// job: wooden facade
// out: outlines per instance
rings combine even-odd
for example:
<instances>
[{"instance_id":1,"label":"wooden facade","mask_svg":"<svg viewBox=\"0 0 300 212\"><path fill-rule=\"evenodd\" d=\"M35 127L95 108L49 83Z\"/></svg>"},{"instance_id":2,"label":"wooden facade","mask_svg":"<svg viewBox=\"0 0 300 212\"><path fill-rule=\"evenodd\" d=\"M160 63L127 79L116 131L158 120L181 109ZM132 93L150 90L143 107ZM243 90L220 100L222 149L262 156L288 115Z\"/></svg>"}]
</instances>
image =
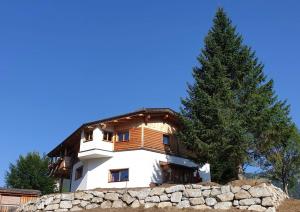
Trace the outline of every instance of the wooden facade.
<instances>
[{"instance_id":1,"label":"wooden facade","mask_svg":"<svg viewBox=\"0 0 300 212\"><path fill-rule=\"evenodd\" d=\"M35 190L19 189L14 189L0 188L0 211L3 212L14 211L21 205L33 200L37 199L40 195L41 194L40 191Z\"/></svg>"},{"instance_id":2,"label":"wooden facade","mask_svg":"<svg viewBox=\"0 0 300 212\"><path fill-rule=\"evenodd\" d=\"M138 127L140 128L133 128L127 129L129 132L129 141L124 141L120 142L118 141L114 141L114 150L116 151L120 151L136 149L141 148L142 132L142 128ZM117 140L116 138L115 140Z\"/></svg>"}]
</instances>

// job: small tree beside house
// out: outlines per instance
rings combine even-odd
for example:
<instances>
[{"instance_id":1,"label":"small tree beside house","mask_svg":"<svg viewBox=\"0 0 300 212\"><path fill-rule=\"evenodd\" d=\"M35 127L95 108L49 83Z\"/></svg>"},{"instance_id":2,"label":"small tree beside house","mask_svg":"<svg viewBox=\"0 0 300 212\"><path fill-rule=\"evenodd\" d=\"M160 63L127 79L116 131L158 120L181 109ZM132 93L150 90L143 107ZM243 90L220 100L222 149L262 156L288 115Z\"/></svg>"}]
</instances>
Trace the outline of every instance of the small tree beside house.
<instances>
[{"instance_id":1,"label":"small tree beside house","mask_svg":"<svg viewBox=\"0 0 300 212\"><path fill-rule=\"evenodd\" d=\"M15 164L10 164L9 169L6 174L5 178L6 184L8 188L29 189L40 190L42 194L54 193L55 189L55 183L54 179L48 176L48 172L49 172L48 168L49 160L46 156L41 156L36 152L31 152L24 156L20 155L18 159Z\"/></svg>"}]
</instances>

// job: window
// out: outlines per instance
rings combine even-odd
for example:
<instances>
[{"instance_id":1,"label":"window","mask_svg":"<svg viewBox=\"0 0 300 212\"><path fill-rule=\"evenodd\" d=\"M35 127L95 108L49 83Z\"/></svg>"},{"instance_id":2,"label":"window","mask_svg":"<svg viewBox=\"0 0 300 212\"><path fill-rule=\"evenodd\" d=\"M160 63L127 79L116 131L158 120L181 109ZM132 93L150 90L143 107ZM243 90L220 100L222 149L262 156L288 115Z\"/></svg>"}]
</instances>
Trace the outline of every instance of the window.
<instances>
[{"instance_id":1,"label":"window","mask_svg":"<svg viewBox=\"0 0 300 212\"><path fill-rule=\"evenodd\" d=\"M122 169L118 170L110 170L110 177L109 182L117 182L128 181L129 179L129 169Z\"/></svg>"},{"instance_id":2,"label":"window","mask_svg":"<svg viewBox=\"0 0 300 212\"><path fill-rule=\"evenodd\" d=\"M83 174L83 166L81 166L77 168L75 172L75 180L77 180L81 178L82 178Z\"/></svg>"},{"instance_id":3,"label":"window","mask_svg":"<svg viewBox=\"0 0 300 212\"><path fill-rule=\"evenodd\" d=\"M112 141L113 133L112 132L104 131L103 132L103 140L106 141Z\"/></svg>"},{"instance_id":4,"label":"window","mask_svg":"<svg viewBox=\"0 0 300 212\"><path fill-rule=\"evenodd\" d=\"M127 132L121 132L117 133L118 137L118 141L129 141L129 131L125 131Z\"/></svg>"},{"instance_id":5,"label":"window","mask_svg":"<svg viewBox=\"0 0 300 212\"><path fill-rule=\"evenodd\" d=\"M91 130L86 130L84 131L85 141L92 141L93 139L93 131Z\"/></svg>"},{"instance_id":6,"label":"window","mask_svg":"<svg viewBox=\"0 0 300 212\"><path fill-rule=\"evenodd\" d=\"M163 135L163 144L166 145L170 145L170 136L168 135Z\"/></svg>"}]
</instances>

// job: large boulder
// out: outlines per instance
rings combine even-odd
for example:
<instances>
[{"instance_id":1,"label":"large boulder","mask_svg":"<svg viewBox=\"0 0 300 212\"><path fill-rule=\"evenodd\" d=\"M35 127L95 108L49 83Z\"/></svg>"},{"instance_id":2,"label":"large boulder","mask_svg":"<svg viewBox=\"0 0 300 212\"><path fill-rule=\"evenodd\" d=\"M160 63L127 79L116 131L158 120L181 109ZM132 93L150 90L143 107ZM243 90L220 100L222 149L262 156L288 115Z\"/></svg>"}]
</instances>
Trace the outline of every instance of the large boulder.
<instances>
[{"instance_id":1,"label":"large boulder","mask_svg":"<svg viewBox=\"0 0 300 212\"><path fill-rule=\"evenodd\" d=\"M140 203L139 200L137 200L133 201L133 203L131 205L132 208L136 208L140 207Z\"/></svg>"},{"instance_id":2,"label":"large boulder","mask_svg":"<svg viewBox=\"0 0 300 212\"><path fill-rule=\"evenodd\" d=\"M273 198L271 197L266 197L262 199L262 206L266 206L270 207L271 206L275 206L275 202Z\"/></svg>"},{"instance_id":3,"label":"large boulder","mask_svg":"<svg viewBox=\"0 0 300 212\"><path fill-rule=\"evenodd\" d=\"M192 206L193 209L200 210L205 210L212 209L212 208L206 205L195 205L197 206Z\"/></svg>"},{"instance_id":4,"label":"large boulder","mask_svg":"<svg viewBox=\"0 0 300 212\"><path fill-rule=\"evenodd\" d=\"M261 206L262 205L252 205L247 209L249 210L262 212L266 211L266 208Z\"/></svg>"},{"instance_id":5,"label":"large boulder","mask_svg":"<svg viewBox=\"0 0 300 212\"><path fill-rule=\"evenodd\" d=\"M182 192L174 192L173 194L172 192L171 198L171 202L177 203L181 201L182 197Z\"/></svg>"},{"instance_id":6,"label":"large boulder","mask_svg":"<svg viewBox=\"0 0 300 212\"><path fill-rule=\"evenodd\" d=\"M112 205L112 208L121 208L125 206L122 200L115 200Z\"/></svg>"},{"instance_id":7,"label":"large boulder","mask_svg":"<svg viewBox=\"0 0 300 212\"><path fill-rule=\"evenodd\" d=\"M245 190L241 189L243 190L238 191L240 192L235 193L235 199L239 200L242 199L246 199L251 198L251 196L249 192Z\"/></svg>"},{"instance_id":8,"label":"large boulder","mask_svg":"<svg viewBox=\"0 0 300 212\"><path fill-rule=\"evenodd\" d=\"M84 208L85 207L90 203L88 201L84 201L84 200L80 202L80 206Z\"/></svg>"},{"instance_id":9,"label":"large boulder","mask_svg":"<svg viewBox=\"0 0 300 212\"><path fill-rule=\"evenodd\" d=\"M193 206L197 205L201 205L205 203L205 201L203 197L198 197L200 198L190 198L189 201L190 199L190 204Z\"/></svg>"},{"instance_id":10,"label":"large boulder","mask_svg":"<svg viewBox=\"0 0 300 212\"><path fill-rule=\"evenodd\" d=\"M156 187L152 189L149 194L151 196L158 195L158 196L163 194L165 190L165 188L161 187Z\"/></svg>"},{"instance_id":11,"label":"large boulder","mask_svg":"<svg viewBox=\"0 0 300 212\"><path fill-rule=\"evenodd\" d=\"M80 211L84 209L78 206L75 206L71 208L70 211Z\"/></svg>"},{"instance_id":12,"label":"large boulder","mask_svg":"<svg viewBox=\"0 0 300 212\"><path fill-rule=\"evenodd\" d=\"M229 209L232 207L232 202L218 202L218 203L214 205L214 209L220 209L224 210Z\"/></svg>"},{"instance_id":13,"label":"large boulder","mask_svg":"<svg viewBox=\"0 0 300 212\"><path fill-rule=\"evenodd\" d=\"M111 208L112 204L110 201L105 201L101 204L101 208Z\"/></svg>"},{"instance_id":14,"label":"large boulder","mask_svg":"<svg viewBox=\"0 0 300 212\"><path fill-rule=\"evenodd\" d=\"M152 189L143 189L139 191L138 191L136 195L136 197L140 200L144 200L149 194L151 190Z\"/></svg>"},{"instance_id":15,"label":"large boulder","mask_svg":"<svg viewBox=\"0 0 300 212\"><path fill-rule=\"evenodd\" d=\"M213 197L218 195L221 194L221 189L217 188L213 188L210 193L211 197L212 195Z\"/></svg>"},{"instance_id":16,"label":"large boulder","mask_svg":"<svg viewBox=\"0 0 300 212\"><path fill-rule=\"evenodd\" d=\"M86 206L87 211L89 209L97 208L100 206L98 204L92 203L94 204L90 204Z\"/></svg>"},{"instance_id":17,"label":"large boulder","mask_svg":"<svg viewBox=\"0 0 300 212\"><path fill-rule=\"evenodd\" d=\"M89 193L84 193L84 196L83 194L82 199L88 201L92 199L93 198L94 198L93 194Z\"/></svg>"},{"instance_id":18,"label":"large boulder","mask_svg":"<svg viewBox=\"0 0 300 212\"><path fill-rule=\"evenodd\" d=\"M201 195L201 190L199 189L186 189L184 192L185 196L188 197L195 198L196 197L200 197Z\"/></svg>"},{"instance_id":19,"label":"large boulder","mask_svg":"<svg viewBox=\"0 0 300 212\"><path fill-rule=\"evenodd\" d=\"M184 191L185 190L185 186L183 185L174 185L176 186L172 186L165 189L165 192L168 193L172 193L180 191Z\"/></svg>"},{"instance_id":20,"label":"large boulder","mask_svg":"<svg viewBox=\"0 0 300 212\"><path fill-rule=\"evenodd\" d=\"M146 202L144 206L147 210L147 208L151 208L156 206L158 204L156 203L147 202L147 204Z\"/></svg>"},{"instance_id":21,"label":"large boulder","mask_svg":"<svg viewBox=\"0 0 300 212\"><path fill-rule=\"evenodd\" d=\"M160 202L157 207L159 208L172 207L172 203L170 202Z\"/></svg>"},{"instance_id":22,"label":"large boulder","mask_svg":"<svg viewBox=\"0 0 300 212\"><path fill-rule=\"evenodd\" d=\"M252 187L249 185L242 185L241 188L245 190L248 190Z\"/></svg>"},{"instance_id":23,"label":"large boulder","mask_svg":"<svg viewBox=\"0 0 300 212\"><path fill-rule=\"evenodd\" d=\"M222 202L227 202L233 200L234 196L234 194L230 192L226 192L228 193L224 193L217 195L217 199Z\"/></svg>"},{"instance_id":24,"label":"large boulder","mask_svg":"<svg viewBox=\"0 0 300 212\"><path fill-rule=\"evenodd\" d=\"M149 196L145 198L145 202L159 203L160 202L160 198L157 196Z\"/></svg>"},{"instance_id":25,"label":"large boulder","mask_svg":"<svg viewBox=\"0 0 300 212\"><path fill-rule=\"evenodd\" d=\"M190 202L187 200L182 200L184 201L180 201L177 206L179 208L186 208L190 207Z\"/></svg>"},{"instance_id":26,"label":"large boulder","mask_svg":"<svg viewBox=\"0 0 300 212\"><path fill-rule=\"evenodd\" d=\"M237 186L231 186L231 192L235 194L236 193L240 191L241 189L241 187Z\"/></svg>"},{"instance_id":27,"label":"large boulder","mask_svg":"<svg viewBox=\"0 0 300 212\"><path fill-rule=\"evenodd\" d=\"M128 205L132 203L135 199L136 198L130 197L132 196L126 193L124 195L123 193L122 200L128 204Z\"/></svg>"},{"instance_id":28,"label":"large boulder","mask_svg":"<svg viewBox=\"0 0 300 212\"><path fill-rule=\"evenodd\" d=\"M243 199L239 201L239 205L243 206L247 206L251 205L260 204L261 202L262 201L258 198L250 198L248 199Z\"/></svg>"},{"instance_id":29,"label":"large boulder","mask_svg":"<svg viewBox=\"0 0 300 212\"><path fill-rule=\"evenodd\" d=\"M92 191L91 194L92 194L96 197L104 198L104 193L99 191Z\"/></svg>"},{"instance_id":30,"label":"large boulder","mask_svg":"<svg viewBox=\"0 0 300 212\"><path fill-rule=\"evenodd\" d=\"M169 201L170 200L168 196L166 194L162 194L161 196L160 194L160 201L162 202Z\"/></svg>"},{"instance_id":31,"label":"large boulder","mask_svg":"<svg viewBox=\"0 0 300 212\"><path fill-rule=\"evenodd\" d=\"M221 186L221 193L224 194L222 193L226 193L230 192L230 185L224 185L226 186Z\"/></svg>"},{"instance_id":32,"label":"large boulder","mask_svg":"<svg viewBox=\"0 0 300 212\"><path fill-rule=\"evenodd\" d=\"M54 198L53 196L49 196L49 197L45 199L44 204L47 205L51 204L53 202Z\"/></svg>"},{"instance_id":33,"label":"large boulder","mask_svg":"<svg viewBox=\"0 0 300 212\"><path fill-rule=\"evenodd\" d=\"M61 201L59 205L60 208L64 209L68 209L72 208L72 202L70 201Z\"/></svg>"},{"instance_id":34,"label":"large boulder","mask_svg":"<svg viewBox=\"0 0 300 212\"><path fill-rule=\"evenodd\" d=\"M203 190L202 192L202 196L205 197L209 197L211 193L211 190Z\"/></svg>"},{"instance_id":35,"label":"large boulder","mask_svg":"<svg viewBox=\"0 0 300 212\"><path fill-rule=\"evenodd\" d=\"M206 198L205 201L207 206L214 206L217 202L215 198Z\"/></svg>"},{"instance_id":36,"label":"large boulder","mask_svg":"<svg viewBox=\"0 0 300 212\"><path fill-rule=\"evenodd\" d=\"M104 197L104 199L113 201L118 200L119 196L119 194L115 193L106 193Z\"/></svg>"},{"instance_id":37,"label":"large boulder","mask_svg":"<svg viewBox=\"0 0 300 212\"><path fill-rule=\"evenodd\" d=\"M272 196L272 195L268 188L266 187L258 186L254 186L256 187L252 187L249 189L249 193L253 196L251 197L256 197L260 198L261 197L268 197Z\"/></svg>"},{"instance_id":38,"label":"large boulder","mask_svg":"<svg viewBox=\"0 0 300 212\"><path fill-rule=\"evenodd\" d=\"M79 199L80 200L84 198L82 197L86 194L83 192L76 192L74 195L75 199Z\"/></svg>"},{"instance_id":39,"label":"large boulder","mask_svg":"<svg viewBox=\"0 0 300 212\"><path fill-rule=\"evenodd\" d=\"M103 198L99 197L95 197L91 199L90 202L95 203L99 203L103 202ZM79 200L74 200L77 201L81 201ZM73 201L72 204L74 205Z\"/></svg>"},{"instance_id":40,"label":"large boulder","mask_svg":"<svg viewBox=\"0 0 300 212\"><path fill-rule=\"evenodd\" d=\"M70 200L74 200L74 193L65 193L61 195L61 200L65 200L69 201Z\"/></svg>"},{"instance_id":41,"label":"large boulder","mask_svg":"<svg viewBox=\"0 0 300 212\"><path fill-rule=\"evenodd\" d=\"M48 205L45 209L45 211L57 210L58 209L60 205L58 204L52 204Z\"/></svg>"}]
</instances>

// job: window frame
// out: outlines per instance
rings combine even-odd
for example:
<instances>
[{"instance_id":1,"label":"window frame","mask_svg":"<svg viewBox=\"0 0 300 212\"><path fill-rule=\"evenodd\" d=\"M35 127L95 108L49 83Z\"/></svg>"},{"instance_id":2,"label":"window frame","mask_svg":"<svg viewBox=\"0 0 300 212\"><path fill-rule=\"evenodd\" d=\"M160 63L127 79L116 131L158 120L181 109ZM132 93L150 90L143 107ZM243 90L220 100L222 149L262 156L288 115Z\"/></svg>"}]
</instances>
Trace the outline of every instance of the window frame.
<instances>
[{"instance_id":1,"label":"window frame","mask_svg":"<svg viewBox=\"0 0 300 212\"><path fill-rule=\"evenodd\" d=\"M129 168L123 168L119 169L113 169L109 170L109 175L108 182L111 183L124 182L128 182L129 180ZM127 171L127 179L123 180L121 180L121 175L122 171ZM119 173L118 174L118 178L120 178L116 181L113 181L113 179L112 175L115 172Z\"/></svg>"},{"instance_id":2,"label":"window frame","mask_svg":"<svg viewBox=\"0 0 300 212\"><path fill-rule=\"evenodd\" d=\"M94 141L93 140L93 130L84 130L84 142Z\"/></svg>"},{"instance_id":3,"label":"window frame","mask_svg":"<svg viewBox=\"0 0 300 212\"><path fill-rule=\"evenodd\" d=\"M125 130L127 131L120 131L116 133L117 137L117 141L120 142L129 142L130 138L130 134L129 130ZM122 134L122 140L120 140L120 136L118 135ZM128 139L124 139L126 138L126 134L128 134Z\"/></svg>"},{"instance_id":4,"label":"window frame","mask_svg":"<svg viewBox=\"0 0 300 212\"><path fill-rule=\"evenodd\" d=\"M164 146L165 145L169 146L170 144L170 142L171 138L169 134L163 134L162 138L162 142ZM168 138L168 143L165 143L165 138Z\"/></svg>"},{"instance_id":5,"label":"window frame","mask_svg":"<svg viewBox=\"0 0 300 212\"><path fill-rule=\"evenodd\" d=\"M113 132L109 131L103 130L103 139L101 140L108 142L113 142ZM111 136L111 140L107 139L109 138L109 133Z\"/></svg>"},{"instance_id":6,"label":"window frame","mask_svg":"<svg viewBox=\"0 0 300 212\"><path fill-rule=\"evenodd\" d=\"M75 174L74 179L77 180L81 179L83 176L83 165L82 165L78 167L77 167L75 171Z\"/></svg>"}]
</instances>

